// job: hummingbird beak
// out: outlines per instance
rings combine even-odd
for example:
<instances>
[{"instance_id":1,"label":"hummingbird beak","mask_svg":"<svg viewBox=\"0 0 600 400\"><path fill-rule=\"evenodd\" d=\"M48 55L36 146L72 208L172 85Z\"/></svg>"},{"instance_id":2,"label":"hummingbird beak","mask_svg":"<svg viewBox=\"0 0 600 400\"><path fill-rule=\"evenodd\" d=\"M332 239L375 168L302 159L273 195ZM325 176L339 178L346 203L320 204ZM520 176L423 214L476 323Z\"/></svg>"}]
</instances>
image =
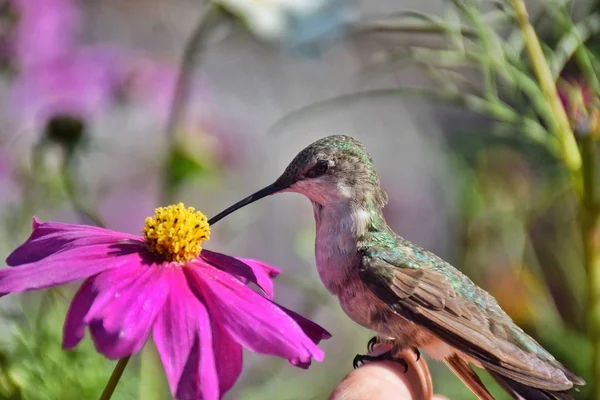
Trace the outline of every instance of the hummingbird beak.
<instances>
[{"instance_id":1,"label":"hummingbird beak","mask_svg":"<svg viewBox=\"0 0 600 400\"><path fill-rule=\"evenodd\" d=\"M208 221L209 225L212 225L228 215L241 208L263 198L267 196L275 193L286 188L286 186L278 182L272 184L241 200L213 217Z\"/></svg>"}]
</instances>

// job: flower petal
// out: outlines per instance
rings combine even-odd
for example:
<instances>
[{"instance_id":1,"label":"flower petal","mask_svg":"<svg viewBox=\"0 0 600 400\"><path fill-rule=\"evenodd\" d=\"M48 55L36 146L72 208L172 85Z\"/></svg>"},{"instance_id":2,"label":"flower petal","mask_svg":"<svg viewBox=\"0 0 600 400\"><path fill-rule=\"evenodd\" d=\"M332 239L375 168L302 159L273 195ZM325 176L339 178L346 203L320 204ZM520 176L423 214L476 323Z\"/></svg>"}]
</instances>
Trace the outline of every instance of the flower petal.
<instances>
[{"instance_id":1,"label":"flower petal","mask_svg":"<svg viewBox=\"0 0 600 400\"><path fill-rule=\"evenodd\" d=\"M331 338L331 334L319 325L316 323L282 306L277 304L277 306L295 320L307 336L317 345L321 340L325 340Z\"/></svg>"},{"instance_id":2,"label":"flower petal","mask_svg":"<svg viewBox=\"0 0 600 400\"><path fill-rule=\"evenodd\" d=\"M146 268L135 264L128 264L118 268L103 272L91 278L87 279L79 289L73 299L68 310L63 330L63 348L70 349L76 346L84 337L84 328L90 322L91 316L86 321L86 316L93 315L103 308L119 294L123 289L131 284L142 272L141 268Z\"/></svg>"},{"instance_id":3,"label":"flower petal","mask_svg":"<svg viewBox=\"0 0 600 400\"><path fill-rule=\"evenodd\" d=\"M169 285L169 293L163 309L157 318L153 331L154 340L165 370L172 394L179 399L193 399L216 400L220 399L219 380L216 367L211 322L207 309L192 293L181 270L172 269L165 272L165 278Z\"/></svg>"},{"instance_id":4,"label":"flower petal","mask_svg":"<svg viewBox=\"0 0 600 400\"><path fill-rule=\"evenodd\" d=\"M93 293L91 291L91 287L93 284L93 279L87 279L78 290L70 304L63 328L63 349L72 349L83 339L84 335L85 324L83 320L85 316L92 304L94 299Z\"/></svg>"},{"instance_id":5,"label":"flower petal","mask_svg":"<svg viewBox=\"0 0 600 400\"><path fill-rule=\"evenodd\" d=\"M60 252L76 249L80 251L87 246L105 244L105 245L116 244L120 241L127 240L142 241L142 237L113 231L106 229L92 226L62 223L56 222L40 222L34 217L32 227L33 231L27 241L17 248L7 257L6 262L8 266L16 266L35 262Z\"/></svg>"},{"instance_id":6,"label":"flower petal","mask_svg":"<svg viewBox=\"0 0 600 400\"><path fill-rule=\"evenodd\" d=\"M157 315L162 309L168 294L169 285L164 276L171 268L157 265L140 267L137 276L133 274L126 277L126 282L121 290L112 290L105 293L99 292L94 303L83 320L89 324L91 333L97 350L109 358L115 359L124 357L140 350L146 341ZM121 275L109 276L105 275L120 271L111 270L99 275L97 279L119 282L115 278Z\"/></svg>"},{"instance_id":7,"label":"flower petal","mask_svg":"<svg viewBox=\"0 0 600 400\"><path fill-rule=\"evenodd\" d=\"M212 318L213 344L216 365L219 382L219 387L221 395L225 394L235 383L239 377L242 371L243 362L242 347L234 340L216 318Z\"/></svg>"},{"instance_id":8,"label":"flower petal","mask_svg":"<svg viewBox=\"0 0 600 400\"><path fill-rule=\"evenodd\" d=\"M15 268L8 268L0 269L0 296L10 293L21 292L34 289L39 289L71 282L92 276L106 270L118 268L127 265L140 265L146 263L145 255L140 251L144 249L141 244L119 244L107 241L106 243L81 245L69 245L69 249L59 251L37 261L21 265Z\"/></svg>"},{"instance_id":9,"label":"flower petal","mask_svg":"<svg viewBox=\"0 0 600 400\"><path fill-rule=\"evenodd\" d=\"M223 254L203 249L201 256L202 259L212 265L230 274L235 276L244 283L251 282L259 286L268 298L272 299L274 295L272 279L276 277L281 272L277 269L260 261L251 259L236 258Z\"/></svg>"},{"instance_id":10,"label":"flower petal","mask_svg":"<svg viewBox=\"0 0 600 400\"><path fill-rule=\"evenodd\" d=\"M271 300L274 296L273 279L279 275L281 271L274 267L259 260L244 258L237 258L237 259L250 267L253 271L257 279L258 287L259 285Z\"/></svg>"},{"instance_id":11,"label":"flower petal","mask_svg":"<svg viewBox=\"0 0 600 400\"><path fill-rule=\"evenodd\" d=\"M280 305L277 306L295 320L307 336L316 344L320 343L321 340L325 340L331 338L331 334L319 325L312 321L307 319L291 310L288 309ZM301 368L306 369L310 366L310 360L307 362L303 362L299 360L290 360L291 364Z\"/></svg>"},{"instance_id":12,"label":"flower petal","mask_svg":"<svg viewBox=\"0 0 600 400\"><path fill-rule=\"evenodd\" d=\"M250 289L237 279L229 274L197 260L191 263L184 270L191 288L196 294L204 299L212 315L220 321L228 333L238 342L251 350L259 353L276 355L287 358L297 364L309 362L313 358L318 361L323 361L324 354L303 331L295 321L275 304Z\"/></svg>"}]
</instances>

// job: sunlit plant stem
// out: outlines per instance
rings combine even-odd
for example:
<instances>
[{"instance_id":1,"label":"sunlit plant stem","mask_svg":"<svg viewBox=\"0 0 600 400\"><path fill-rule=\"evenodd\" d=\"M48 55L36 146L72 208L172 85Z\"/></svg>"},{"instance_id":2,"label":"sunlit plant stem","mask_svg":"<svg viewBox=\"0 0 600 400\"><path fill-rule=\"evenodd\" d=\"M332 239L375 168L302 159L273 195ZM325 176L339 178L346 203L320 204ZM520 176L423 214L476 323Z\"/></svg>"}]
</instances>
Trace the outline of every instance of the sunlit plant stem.
<instances>
[{"instance_id":1,"label":"sunlit plant stem","mask_svg":"<svg viewBox=\"0 0 600 400\"><path fill-rule=\"evenodd\" d=\"M523 35L528 54L531 60L534 72L542 90L551 108L554 115L555 124L551 128L560 140L563 152L563 161L570 170L577 171L581 169L581 156L565 110L561 103L553 76L551 70L542 50L542 47L533 27L530 22L524 0L513 0L513 4L520 30Z\"/></svg>"}]
</instances>

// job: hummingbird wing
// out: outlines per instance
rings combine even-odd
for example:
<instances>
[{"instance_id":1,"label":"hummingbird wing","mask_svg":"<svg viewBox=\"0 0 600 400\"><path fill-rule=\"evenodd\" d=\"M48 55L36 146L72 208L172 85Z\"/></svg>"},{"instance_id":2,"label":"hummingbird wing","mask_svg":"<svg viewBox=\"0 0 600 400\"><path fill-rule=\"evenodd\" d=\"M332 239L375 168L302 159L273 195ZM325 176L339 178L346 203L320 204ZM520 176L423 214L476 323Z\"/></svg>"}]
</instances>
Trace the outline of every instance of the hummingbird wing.
<instances>
[{"instance_id":1,"label":"hummingbird wing","mask_svg":"<svg viewBox=\"0 0 600 400\"><path fill-rule=\"evenodd\" d=\"M504 377L493 371L489 370L488 371L495 381L517 400L523 399L534 400L573 400L573 396L567 391L549 391L528 386Z\"/></svg>"},{"instance_id":2,"label":"hummingbird wing","mask_svg":"<svg viewBox=\"0 0 600 400\"><path fill-rule=\"evenodd\" d=\"M467 356L477 361L485 368L518 384L553 392L567 391L575 384L585 384L583 380L570 372L532 338L520 329L500 307L494 298L476 285L456 269L438 257L398 238L399 242L387 247L367 246L362 250L363 256L359 272L361 278L374 294L390 306L393 311L427 329L433 334Z\"/></svg>"}]
</instances>

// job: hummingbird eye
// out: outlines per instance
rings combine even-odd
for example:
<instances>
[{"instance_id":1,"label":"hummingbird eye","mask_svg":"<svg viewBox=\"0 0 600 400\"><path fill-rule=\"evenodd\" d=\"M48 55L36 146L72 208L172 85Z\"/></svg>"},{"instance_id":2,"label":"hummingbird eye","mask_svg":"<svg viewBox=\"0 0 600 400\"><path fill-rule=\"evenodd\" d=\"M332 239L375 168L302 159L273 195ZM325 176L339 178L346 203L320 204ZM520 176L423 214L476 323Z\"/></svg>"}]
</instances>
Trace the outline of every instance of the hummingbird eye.
<instances>
[{"instance_id":1,"label":"hummingbird eye","mask_svg":"<svg viewBox=\"0 0 600 400\"><path fill-rule=\"evenodd\" d=\"M315 178L319 176L321 176L327 172L329 165L328 161L326 160L319 160L313 168L309 170L306 174L307 177L311 178Z\"/></svg>"}]
</instances>

